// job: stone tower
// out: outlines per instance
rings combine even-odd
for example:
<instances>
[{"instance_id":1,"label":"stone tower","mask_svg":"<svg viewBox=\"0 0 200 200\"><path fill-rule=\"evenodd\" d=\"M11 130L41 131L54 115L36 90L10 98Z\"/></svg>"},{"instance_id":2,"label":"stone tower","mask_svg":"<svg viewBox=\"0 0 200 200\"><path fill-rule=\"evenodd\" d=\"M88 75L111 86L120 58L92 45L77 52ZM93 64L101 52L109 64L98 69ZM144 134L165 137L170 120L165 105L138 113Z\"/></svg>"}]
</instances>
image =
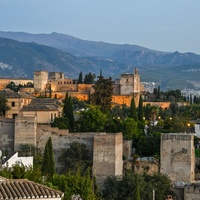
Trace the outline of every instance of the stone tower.
<instances>
[{"instance_id":1,"label":"stone tower","mask_svg":"<svg viewBox=\"0 0 200 200\"><path fill-rule=\"evenodd\" d=\"M138 72L138 69L136 68L135 67L134 74L121 74L120 83L120 95L128 95L137 93L137 94L141 92L142 88L141 89L140 76Z\"/></svg>"},{"instance_id":2,"label":"stone tower","mask_svg":"<svg viewBox=\"0 0 200 200\"><path fill-rule=\"evenodd\" d=\"M118 133L116 134L96 135L94 136L93 151L93 173L96 177L97 182L101 185L108 176L122 176L123 172L123 138L122 133Z\"/></svg>"},{"instance_id":3,"label":"stone tower","mask_svg":"<svg viewBox=\"0 0 200 200\"><path fill-rule=\"evenodd\" d=\"M49 72L49 79L54 79L55 80L60 79L64 79L64 73L62 72Z\"/></svg>"},{"instance_id":4,"label":"stone tower","mask_svg":"<svg viewBox=\"0 0 200 200\"><path fill-rule=\"evenodd\" d=\"M48 71L35 71L34 74L34 88L35 92L44 91L45 88L48 81Z\"/></svg>"},{"instance_id":5,"label":"stone tower","mask_svg":"<svg viewBox=\"0 0 200 200\"><path fill-rule=\"evenodd\" d=\"M138 72L138 70L139 69L135 68L135 71L133 75L133 83L134 81L133 87L134 93L140 93L141 89L140 87L141 85L140 80L140 76Z\"/></svg>"},{"instance_id":6,"label":"stone tower","mask_svg":"<svg viewBox=\"0 0 200 200\"><path fill-rule=\"evenodd\" d=\"M17 116L15 119L15 127L14 144L14 149L15 151L19 150L20 143L21 144L26 144L36 146L36 132L37 126L36 117L34 116Z\"/></svg>"},{"instance_id":7,"label":"stone tower","mask_svg":"<svg viewBox=\"0 0 200 200\"><path fill-rule=\"evenodd\" d=\"M178 133L169 133L167 134L162 134L161 137L161 167L160 172L164 174L167 174L172 181L179 181L192 182L194 181L195 173L195 162L194 141L194 135L190 134Z\"/></svg>"}]
</instances>

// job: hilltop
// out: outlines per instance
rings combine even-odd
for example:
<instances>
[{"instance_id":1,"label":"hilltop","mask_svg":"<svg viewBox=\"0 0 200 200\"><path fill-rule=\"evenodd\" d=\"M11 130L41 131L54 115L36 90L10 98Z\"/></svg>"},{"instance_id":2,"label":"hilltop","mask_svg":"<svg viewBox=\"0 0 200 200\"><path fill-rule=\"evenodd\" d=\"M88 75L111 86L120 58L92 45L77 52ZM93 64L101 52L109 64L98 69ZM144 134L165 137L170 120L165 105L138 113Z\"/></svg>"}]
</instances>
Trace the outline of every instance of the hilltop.
<instances>
[{"instance_id":1,"label":"hilltop","mask_svg":"<svg viewBox=\"0 0 200 200\"><path fill-rule=\"evenodd\" d=\"M103 42L98 42L83 40L71 36L58 33L44 34L32 34L20 32L0 32L0 45L0 76L3 77L10 76L33 77L33 70L63 71L67 77L77 78L79 72L82 71L85 73L91 72L97 74L102 68L104 76L110 76L114 78L118 77L122 73L132 73L135 66L138 67L141 77L141 81L149 82L150 81L158 82L162 89L177 88L181 89L188 88L194 88L193 82L199 80L200 72L200 55L195 54L190 52L186 53L174 52L163 52L150 49L136 45L122 44L111 44Z\"/></svg>"}]
</instances>

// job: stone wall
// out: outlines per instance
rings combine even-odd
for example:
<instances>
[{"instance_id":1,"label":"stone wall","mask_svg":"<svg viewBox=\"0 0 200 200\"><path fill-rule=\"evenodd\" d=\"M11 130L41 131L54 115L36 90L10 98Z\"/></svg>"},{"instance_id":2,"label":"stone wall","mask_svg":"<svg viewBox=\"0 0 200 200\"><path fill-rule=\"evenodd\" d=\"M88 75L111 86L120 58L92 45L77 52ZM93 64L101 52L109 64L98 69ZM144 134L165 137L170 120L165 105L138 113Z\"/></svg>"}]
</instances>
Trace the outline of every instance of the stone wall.
<instances>
[{"instance_id":1,"label":"stone wall","mask_svg":"<svg viewBox=\"0 0 200 200\"><path fill-rule=\"evenodd\" d=\"M200 198L200 185L198 184L194 184L190 185L184 188L184 200L199 200Z\"/></svg>"},{"instance_id":2,"label":"stone wall","mask_svg":"<svg viewBox=\"0 0 200 200\"><path fill-rule=\"evenodd\" d=\"M50 136L51 137L54 151L54 154L57 171L59 172L62 167L58 161L60 156L64 149L69 148L71 143L78 142L86 145L90 153L93 154L93 171L95 176L106 178L111 175L116 176L121 176L123 172L123 161L122 157L123 151L123 137L122 133L115 134L99 133L71 133L67 130L62 130L57 128L53 128L48 125L37 125L36 121L36 117L26 117L18 116L15 120L15 133L14 150L18 150L20 144L28 144L33 145L44 151L45 145Z\"/></svg>"},{"instance_id":3,"label":"stone wall","mask_svg":"<svg viewBox=\"0 0 200 200\"><path fill-rule=\"evenodd\" d=\"M123 162L122 158L123 152L123 138L122 133L117 133L119 134L110 134L94 136L93 157L93 174L95 175L98 185L102 185L105 180L108 176L122 176L123 172Z\"/></svg>"},{"instance_id":4,"label":"stone wall","mask_svg":"<svg viewBox=\"0 0 200 200\"><path fill-rule=\"evenodd\" d=\"M13 151L14 149L14 119L11 119L0 117L0 149L4 151L2 152L9 151Z\"/></svg>"},{"instance_id":5,"label":"stone wall","mask_svg":"<svg viewBox=\"0 0 200 200\"><path fill-rule=\"evenodd\" d=\"M194 141L194 135L190 134L173 133L169 133L167 134L162 134L161 137L161 153L160 151L161 157L161 170L160 168L161 173L168 174L169 178L173 181L179 181L192 182L194 181L195 171L195 162Z\"/></svg>"},{"instance_id":6,"label":"stone wall","mask_svg":"<svg viewBox=\"0 0 200 200\"><path fill-rule=\"evenodd\" d=\"M140 162L136 162L136 164L134 166L133 171L136 173L141 174L145 173L151 175L155 173L158 173L159 169L159 167L158 163L150 161L138 161Z\"/></svg>"},{"instance_id":7,"label":"stone wall","mask_svg":"<svg viewBox=\"0 0 200 200\"><path fill-rule=\"evenodd\" d=\"M47 141L49 138L50 137L52 138L52 142L54 151L54 156L55 158L57 171L61 171L60 170L62 167L58 161L61 154L63 150L69 148L71 143L76 142L78 142L86 145L91 154L93 153L93 140L94 136L99 135L104 135L107 133L69 133L69 131L67 130L62 130L57 128L53 128L48 125L38 125L37 128L37 147L44 151L45 145Z\"/></svg>"},{"instance_id":8,"label":"stone wall","mask_svg":"<svg viewBox=\"0 0 200 200\"><path fill-rule=\"evenodd\" d=\"M15 119L15 126L14 145L14 149L16 152L19 148L20 144L27 144L36 146L36 130L37 126L36 121L36 117L31 117L17 116Z\"/></svg>"},{"instance_id":9,"label":"stone wall","mask_svg":"<svg viewBox=\"0 0 200 200\"><path fill-rule=\"evenodd\" d=\"M132 154L132 141L130 140L124 140L123 143L123 153L124 159L126 159L127 160L131 158Z\"/></svg>"}]
</instances>

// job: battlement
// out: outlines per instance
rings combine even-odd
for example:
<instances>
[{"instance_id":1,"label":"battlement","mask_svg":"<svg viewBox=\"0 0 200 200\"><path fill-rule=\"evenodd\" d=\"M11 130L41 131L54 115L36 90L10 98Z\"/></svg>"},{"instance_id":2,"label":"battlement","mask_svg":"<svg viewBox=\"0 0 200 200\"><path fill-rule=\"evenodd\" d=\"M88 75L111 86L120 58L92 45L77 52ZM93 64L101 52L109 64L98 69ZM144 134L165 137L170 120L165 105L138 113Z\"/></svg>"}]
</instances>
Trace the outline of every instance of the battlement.
<instances>
[{"instance_id":1,"label":"battlement","mask_svg":"<svg viewBox=\"0 0 200 200\"><path fill-rule=\"evenodd\" d=\"M189 141L193 139L194 137L194 135L193 134L179 133L181 134L174 133L171 133L167 134L162 134L161 137L162 140L172 140L185 141Z\"/></svg>"}]
</instances>

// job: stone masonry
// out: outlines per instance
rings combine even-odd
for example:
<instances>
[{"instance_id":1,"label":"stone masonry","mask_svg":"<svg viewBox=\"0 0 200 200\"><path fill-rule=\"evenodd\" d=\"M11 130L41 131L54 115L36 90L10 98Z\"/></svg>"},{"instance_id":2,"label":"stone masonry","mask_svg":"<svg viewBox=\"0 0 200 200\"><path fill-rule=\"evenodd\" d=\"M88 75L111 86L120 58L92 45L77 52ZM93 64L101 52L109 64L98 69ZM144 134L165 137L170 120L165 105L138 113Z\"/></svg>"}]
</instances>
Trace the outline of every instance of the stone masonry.
<instances>
[{"instance_id":1,"label":"stone masonry","mask_svg":"<svg viewBox=\"0 0 200 200\"><path fill-rule=\"evenodd\" d=\"M179 181L192 182L194 181L195 173L195 162L194 141L194 135L190 134L178 133L170 133L166 134L162 134L161 137L161 153L160 151L161 157L161 166L160 170L162 174L167 174L172 181Z\"/></svg>"},{"instance_id":2,"label":"stone masonry","mask_svg":"<svg viewBox=\"0 0 200 200\"><path fill-rule=\"evenodd\" d=\"M101 185L107 177L108 176L122 176L123 172L123 158L122 160L123 152L123 137L122 133L117 133L119 134L112 134L100 135L94 136L93 155L93 175L95 175L97 182L97 183Z\"/></svg>"}]
</instances>

